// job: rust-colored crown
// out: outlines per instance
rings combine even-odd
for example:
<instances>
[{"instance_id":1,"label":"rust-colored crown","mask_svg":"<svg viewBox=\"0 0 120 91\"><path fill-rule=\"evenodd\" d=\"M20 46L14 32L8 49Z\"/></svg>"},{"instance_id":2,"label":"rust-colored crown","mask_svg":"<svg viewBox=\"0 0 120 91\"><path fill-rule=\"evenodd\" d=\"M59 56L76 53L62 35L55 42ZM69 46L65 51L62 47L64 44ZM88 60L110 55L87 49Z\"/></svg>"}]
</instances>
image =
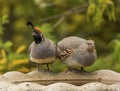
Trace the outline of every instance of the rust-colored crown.
<instances>
[{"instance_id":1,"label":"rust-colored crown","mask_svg":"<svg viewBox=\"0 0 120 91\"><path fill-rule=\"evenodd\" d=\"M41 32L40 28L36 27L34 27L34 30L40 32L41 34L42 30Z\"/></svg>"}]
</instances>

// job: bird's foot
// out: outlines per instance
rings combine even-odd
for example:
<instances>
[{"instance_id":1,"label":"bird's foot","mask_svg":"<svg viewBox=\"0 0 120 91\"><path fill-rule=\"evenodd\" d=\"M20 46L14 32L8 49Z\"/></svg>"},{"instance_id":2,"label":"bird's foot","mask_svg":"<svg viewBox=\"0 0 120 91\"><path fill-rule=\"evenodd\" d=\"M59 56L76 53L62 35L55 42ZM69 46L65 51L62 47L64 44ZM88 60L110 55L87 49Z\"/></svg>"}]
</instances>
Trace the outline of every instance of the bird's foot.
<instances>
[{"instance_id":1,"label":"bird's foot","mask_svg":"<svg viewBox=\"0 0 120 91\"><path fill-rule=\"evenodd\" d=\"M91 73L89 72L83 69L85 68L81 67L80 71L84 73Z\"/></svg>"},{"instance_id":2,"label":"bird's foot","mask_svg":"<svg viewBox=\"0 0 120 91\"><path fill-rule=\"evenodd\" d=\"M40 64L36 64L37 66L37 71L41 71L41 69L40 66L39 68Z\"/></svg>"},{"instance_id":3,"label":"bird's foot","mask_svg":"<svg viewBox=\"0 0 120 91\"><path fill-rule=\"evenodd\" d=\"M75 70L73 68L69 67L68 68L65 72L65 73L70 72L75 72Z\"/></svg>"},{"instance_id":4,"label":"bird's foot","mask_svg":"<svg viewBox=\"0 0 120 91\"><path fill-rule=\"evenodd\" d=\"M49 64L46 64L47 68L47 71L50 71Z\"/></svg>"},{"instance_id":5,"label":"bird's foot","mask_svg":"<svg viewBox=\"0 0 120 91\"><path fill-rule=\"evenodd\" d=\"M41 71L41 69L39 68L37 68L37 71Z\"/></svg>"},{"instance_id":6,"label":"bird's foot","mask_svg":"<svg viewBox=\"0 0 120 91\"><path fill-rule=\"evenodd\" d=\"M84 74L89 73L91 72L88 72L81 67L81 69L73 68L70 67L66 70L68 71L64 71L67 73L68 72L72 72L80 74L83 74L86 73Z\"/></svg>"}]
</instances>

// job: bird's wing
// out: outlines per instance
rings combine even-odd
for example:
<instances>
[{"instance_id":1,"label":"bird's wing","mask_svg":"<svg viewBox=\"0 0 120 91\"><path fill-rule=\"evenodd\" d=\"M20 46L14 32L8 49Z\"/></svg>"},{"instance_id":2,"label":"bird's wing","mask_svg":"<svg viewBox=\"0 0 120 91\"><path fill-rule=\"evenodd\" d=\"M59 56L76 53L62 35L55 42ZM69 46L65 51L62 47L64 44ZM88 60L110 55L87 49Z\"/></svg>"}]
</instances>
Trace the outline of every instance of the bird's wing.
<instances>
[{"instance_id":1,"label":"bird's wing","mask_svg":"<svg viewBox=\"0 0 120 91\"><path fill-rule=\"evenodd\" d=\"M87 41L85 39L74 36L72 36L70 37L64 38L64 39L58 42L57 46L63 51L65 51L67 49L74 49L81 45L83 43Z\"/></svg>"}]
</instances>

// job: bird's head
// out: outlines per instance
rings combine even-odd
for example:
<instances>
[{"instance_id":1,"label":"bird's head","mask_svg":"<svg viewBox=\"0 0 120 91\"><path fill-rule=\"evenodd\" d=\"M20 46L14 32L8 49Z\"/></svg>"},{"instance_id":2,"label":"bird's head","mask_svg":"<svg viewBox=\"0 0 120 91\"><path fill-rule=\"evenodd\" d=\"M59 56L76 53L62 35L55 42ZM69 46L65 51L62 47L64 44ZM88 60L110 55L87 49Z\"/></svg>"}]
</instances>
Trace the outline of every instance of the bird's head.
<instances>
[{"instance_id":1,"label":"bird's head","mask_svg":"<svg viewBox=\"0 0 120 91\"><path fill-rule=\"evenodd\" d=\"M93 52L95 49L95 42L94 41L90 39L91 40L87 40L86 45L87 45L87 49L89 52Z\"/></svg>"},{"instance_id":2,"label":"bird's head","mask_svg":"<svg viewBox=\"0 0 120 91\"><path fill-rule=\"evenodd\" d=\"M32 23L28 21L26 25L31 25L33 29L33 31L32 35L36 44L37 44L41 43L43 39L43 35L41 30L37 27L34 27Z\"/></svg>"}]
</instances>

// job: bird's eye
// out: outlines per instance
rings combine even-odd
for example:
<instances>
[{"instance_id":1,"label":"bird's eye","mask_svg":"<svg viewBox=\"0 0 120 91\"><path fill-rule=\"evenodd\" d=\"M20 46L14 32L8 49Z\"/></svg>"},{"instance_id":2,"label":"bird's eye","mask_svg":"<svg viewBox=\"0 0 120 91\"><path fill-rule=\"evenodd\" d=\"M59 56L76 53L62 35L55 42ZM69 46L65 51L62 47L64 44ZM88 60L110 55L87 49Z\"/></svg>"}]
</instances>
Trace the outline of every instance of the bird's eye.
<instances>
[{"instance_id":1,"label":"bird's eye","mask_svg":"<svg viewBox=\"0 0 120 91\"><path fill-rule=\"evenodd\" d=\"M87 45L91 45L91 43L87 43Z\"/></svg>"}]
</instances>

